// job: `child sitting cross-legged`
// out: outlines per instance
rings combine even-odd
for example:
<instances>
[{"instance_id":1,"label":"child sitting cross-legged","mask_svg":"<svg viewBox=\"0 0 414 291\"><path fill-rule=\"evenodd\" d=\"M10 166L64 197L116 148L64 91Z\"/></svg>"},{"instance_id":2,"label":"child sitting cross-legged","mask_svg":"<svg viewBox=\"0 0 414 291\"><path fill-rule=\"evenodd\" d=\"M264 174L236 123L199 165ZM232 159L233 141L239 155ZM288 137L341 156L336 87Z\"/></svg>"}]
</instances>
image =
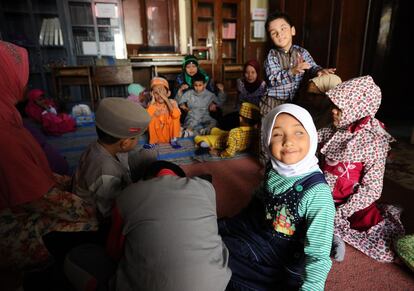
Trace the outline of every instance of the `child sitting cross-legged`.
<instances>
[{"instance_id":1,"label":"child sitting cross-legged","mask_svg":"<svg viewBox=\"0 0 414 291\"><path fill-rule=\"evenodd\" d=\"M251 149L258 136L258 131L255 125L256 125L260 118L260 108L252 103L244 102L241 105L239 112L239 116L240 126L229 131L222 130L218 128L213 127L209 135L199 135L194 138L195 144L199 147L196 151L196 154L201 154L209 152L214 156L218 156L224 158L232 157L237 153Z\"/></svg>"},{"instance_id":2,"label":"child sitting cross-legged","mask_svg":"<svg viewBox=\"0 0 414 291\"><path fill-rule=\"evenodd\" d=\"M151 148L160 143L170 143L173 148L178 149L182 147L177 143L177 138L180 137L180 117L181 113L175 100L168 98L171 94L168 82L166 79L159 77L154 77L151 81L151 92L152 100L147 109L148 114L152 117L149 126L149 144L144 145L144 148Z\"/></svg>"},{"instance_id":3,"label":"child sitting cross-legged","mask_svg":"<svg viewBox=\"0 0 414 291\"><path fill-rule=\"evenodd\" d=\"M184 128L183 137L193 136L199 134L208 134L213 127L218 123L210 114L210 112L216 112L225 99L225 94L223 90L218 93L218 97L213 93L207 90L205 77L200 73L196 73L192 78L194 89L187 90L179 100L179 105L182 110L187 113L183 127Z\"/></svg>"}]
</instances>

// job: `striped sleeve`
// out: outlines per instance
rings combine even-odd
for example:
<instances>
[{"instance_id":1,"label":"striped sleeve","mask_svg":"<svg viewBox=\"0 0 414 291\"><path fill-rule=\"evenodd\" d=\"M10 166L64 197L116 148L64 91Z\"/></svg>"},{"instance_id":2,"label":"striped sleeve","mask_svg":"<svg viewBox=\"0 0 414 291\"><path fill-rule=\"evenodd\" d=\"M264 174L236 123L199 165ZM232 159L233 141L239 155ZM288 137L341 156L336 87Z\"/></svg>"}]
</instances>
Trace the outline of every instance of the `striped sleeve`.
<instances>
[{"instance_id":1,"label":"striped sleeve","mask_svg":"<svg viewBox=\"0 0 414 291\"><path fill-rule=\"evenodd\" d=\"M308 190L304 196L299 206L299 215L305 218L307 226L304 251L306 258L304 280L301 290L324 290L325 283L332 264L330 257L330 252L332 244L334 223L335 208L330 188L327 184L321 183Z\"/></svg>"}]
</instances>

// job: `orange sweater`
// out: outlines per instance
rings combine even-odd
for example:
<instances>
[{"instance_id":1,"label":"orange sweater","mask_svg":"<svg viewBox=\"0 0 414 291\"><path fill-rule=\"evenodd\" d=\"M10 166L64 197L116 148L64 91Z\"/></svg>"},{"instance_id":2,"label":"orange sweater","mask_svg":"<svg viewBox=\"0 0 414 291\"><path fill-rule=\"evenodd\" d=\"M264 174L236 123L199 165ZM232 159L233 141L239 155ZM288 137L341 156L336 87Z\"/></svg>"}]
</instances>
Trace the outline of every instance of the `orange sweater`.
<instances>
[{"instance_id":1,"label":"orange sweater","mask_svg":"<svg viewBox=\"0 0 414 291\"><path fill-rule=\"evenodd\" d=\"M176 138L180 137L180 117L181 113L175 100L169 99L173 108L172 112L169 112L167 105L164 103L158 103L156 102L149 105L147 109L148 114L152 117L148 129L149 133L149 143L153 144L158 143L168 143L172 138Z\"/></svg>"}]
</instances>

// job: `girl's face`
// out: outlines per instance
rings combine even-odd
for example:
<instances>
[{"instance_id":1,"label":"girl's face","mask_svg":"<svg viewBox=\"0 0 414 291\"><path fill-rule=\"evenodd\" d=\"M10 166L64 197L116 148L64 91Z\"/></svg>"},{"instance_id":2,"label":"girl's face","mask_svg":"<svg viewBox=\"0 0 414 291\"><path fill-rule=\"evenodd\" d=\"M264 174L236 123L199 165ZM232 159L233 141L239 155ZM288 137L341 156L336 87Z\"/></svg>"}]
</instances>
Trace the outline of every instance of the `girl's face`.
<instances>
[{"instance_id":1,"label":"girl's face","mask_svg":"<svg viewBox=\"0 0 414 291\"><path fill-rule=\"evenodd\" d=\"M244 74L245 78L248 83L252 83L256 81L257 77L257 73L254 67L249 65L247 65Z\"/></svg>"},{"instance_id":2,"label":"girl's face","mask_svg":"<svg viewBox=\"0 0 414 291\"><path fill-rule=\"evenodd\" d=\"M164 103L165 101L163 97L161 96L165 96L165 98L168 98L170 93L163 85L157 85L152 88L152 92L151 92L154 98L155 102L160 103Z\"/></svg>"},{"instance_id":3,"label":"girl's face","mask_svg":"<svg viewBox=\"0 0 414 291\"><path fill-rule=\"evenodd\" d=\"M289 165L294 164L304 159L308 152L310 147L310 138L307 132L301 123L296 118L289 114L285 113L280 113L277 117L271 134L270 145L271 152L274 158L283 163Z\"/></svg>"},{"instance_id":4,"label":"girl's face","mask_svg":"<svg viewBox=\"0 0 414 291\"><path fill-rule=\"evenodd\" d=\"M295 28L290 26L288 22L284 19L283 18L279 18L270 22L269 25L268 30L271 38L273 42L277 47L282 49L286 51L288 51L292 45L292 38L295 34Z\"/></svg>"},{"instance_id":5,"label":"girl's face","mask_svg":"<svg viewBox=\"0 0 414 291\"><path fill-rule=\"evenodd\" d=\"M186 65L185 68L186 73L190 76L194 76L198 71L198 69L197 65L193 64L194 63L190 63Z\"/></svg>"},{"instance_id":6,"label":"girl's face","mask_svg":"<svg viewBox=\"0 0 414 291\"><path fill-rule=\"evenodd\" d=\"M339 108L335 107L331 110L332 114L332 118L333 124L335 127L338 127L340 123L342 115L342 111Z\"/></svg>"}]
</instances>

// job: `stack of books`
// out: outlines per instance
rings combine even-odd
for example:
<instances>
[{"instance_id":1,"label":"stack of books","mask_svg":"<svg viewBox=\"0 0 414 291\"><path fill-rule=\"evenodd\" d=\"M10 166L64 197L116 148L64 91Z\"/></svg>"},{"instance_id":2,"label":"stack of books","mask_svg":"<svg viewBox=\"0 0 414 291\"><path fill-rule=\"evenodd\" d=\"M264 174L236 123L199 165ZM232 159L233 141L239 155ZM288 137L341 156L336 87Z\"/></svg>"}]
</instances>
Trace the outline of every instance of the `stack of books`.
<instances>
[{"instance_id":1,"label":"stack of books","mask_svg":"<svg viewBox=\"0 0 414 291\"><path fill-rule=\"evenodd\" d=\"M59 18L55 17L56 18L45 18L43 19L41 28L39 36L39 44L42 46L63 46L63 38L62 31L60 23Z\"/></svg>"}]
</instances>

